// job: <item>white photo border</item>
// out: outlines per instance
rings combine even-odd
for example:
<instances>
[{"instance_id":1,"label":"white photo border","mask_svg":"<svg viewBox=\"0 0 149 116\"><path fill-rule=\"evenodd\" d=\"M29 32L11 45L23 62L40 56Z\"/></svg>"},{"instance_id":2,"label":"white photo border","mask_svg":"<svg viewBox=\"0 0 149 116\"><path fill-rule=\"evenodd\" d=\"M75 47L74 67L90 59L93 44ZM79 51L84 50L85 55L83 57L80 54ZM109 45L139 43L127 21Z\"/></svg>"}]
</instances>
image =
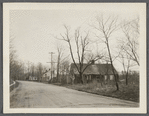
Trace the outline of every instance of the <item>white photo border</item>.
<instances>
[{"instance_id":1,"label":"white photo border","mask_svg":"<svg viewBox=\"0 0 149 116\"><path fill-rule=\"evenodd\" d=\"M134 114L141 113L147 113L147 77L146 72L147 68L146 57L146 11L146 3L3 3L3 113L80 113L86 113L90 114L99 113L136 113ZM45 10L61 8L66 8L68 9L75 8L79 9L90 6L93 6L93 8L97 8L98 4L107 5L105 4L118 5L125 5L130 4L134 7L138 7L138 11L140 16L140 43L140 78L141 76L140 80L140 107L136 108L10 108L10 102L9 81L9 11L12 10Z\"/></svg>"}]
</instances>

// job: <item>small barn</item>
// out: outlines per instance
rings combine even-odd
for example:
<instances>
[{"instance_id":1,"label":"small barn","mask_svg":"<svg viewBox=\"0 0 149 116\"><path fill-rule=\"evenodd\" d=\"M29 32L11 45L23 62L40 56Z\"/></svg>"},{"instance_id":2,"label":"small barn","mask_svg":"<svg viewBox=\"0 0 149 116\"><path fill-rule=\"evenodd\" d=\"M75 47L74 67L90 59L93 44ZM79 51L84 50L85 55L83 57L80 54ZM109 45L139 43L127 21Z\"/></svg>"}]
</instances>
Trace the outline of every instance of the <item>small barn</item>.
<instances>
[{"instance_id":1,"label":"small barn","mask_svg":"<svg viewBox=\"0 0 149 116\"><path fill-rule=\"evenodd\" d=\"M112 69L112 65L110 64L93 64L87 65L89 64L83 64L83 69L85 69L85 71L83 73L83 83L87 83L92 82L95 80L99 82L102 81L110 81L114 80L114 75ZM81 79L78 71L76 67L76 65L79 67L79 64L74 65L76 64L72 63L70 69L70 74L74 80L74 83L81 83ZM116 71L114 67L115 74L118 75L117 71Z\"/></svg>"}]
</instances>

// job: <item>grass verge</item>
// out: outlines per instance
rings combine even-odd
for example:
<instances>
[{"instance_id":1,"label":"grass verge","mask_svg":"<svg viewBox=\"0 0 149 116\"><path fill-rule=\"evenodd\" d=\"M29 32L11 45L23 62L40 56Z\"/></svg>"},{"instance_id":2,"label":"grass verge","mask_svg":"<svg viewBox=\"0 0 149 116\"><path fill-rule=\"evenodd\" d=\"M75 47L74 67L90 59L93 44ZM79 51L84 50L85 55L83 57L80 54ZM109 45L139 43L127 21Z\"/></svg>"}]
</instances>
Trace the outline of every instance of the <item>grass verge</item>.
<instances>
[{"instance_id":1,"label":"grass verge","mask_svg":"<svg viewBox=\"0 0 149 116\"><path fill-rule=\"evenodd\" d=\"M133 83L131 83L127 85L124 84L126 83L119 83L119 91L116 91L116 89L115 84L105 84L101 85L100 83L96 83L82 84L67 85L55 83L54 85L64 86L68 88L73 89L80 91L96 94L105 96L112 97L125 100L133 101L134 102L138 102L139 104L139 84Z\"/></svg>"}]
</instances>

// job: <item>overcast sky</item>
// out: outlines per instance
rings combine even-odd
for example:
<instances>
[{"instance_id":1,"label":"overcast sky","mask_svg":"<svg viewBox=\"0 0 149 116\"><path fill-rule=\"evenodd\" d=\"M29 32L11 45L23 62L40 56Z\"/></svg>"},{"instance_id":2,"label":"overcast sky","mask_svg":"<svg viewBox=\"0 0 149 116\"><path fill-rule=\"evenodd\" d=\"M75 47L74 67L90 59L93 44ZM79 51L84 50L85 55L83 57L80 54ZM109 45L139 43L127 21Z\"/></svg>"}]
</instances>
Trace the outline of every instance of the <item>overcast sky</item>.
<instances>
[{"instance_id":1,"label":"overcast sky","mask_svg":"<svg viewBox=\"0 0 149 116\"><path fill-rule=\"evenodd\" d=\"M90 24L95 22L93 22L96 16L101 13L106 14L114 15L118 15L120 20L124 19L129 20L130 20L137 17L135 16L138 16L137 7L134 5L128 4L130 5L109 5L111 4L103 5L97 4L95 9L93 5L83 6L85 5L79 5L80 7L75 6L71 9L72 5L66 5L62 7L59 8L58 6L53 9L44 9L44 7L41 3L37 8L36 10L31 10L27 9L21 10L11 10L10 13L10 38L14 38L14 44L19 59L24 61L28 61L32 62L36 64L39 62L49 66L51 65L46 62L50 61L50 57L49 52L53 52L56 54L52 56L56 59L57 53L56 48L57 44L62 44L65 48L67 45L67 43L61 41L59 42L52 36L58 36L65 31L63 25L65 24L71 27L72 32L72 34L75 28L81 27L81 30L86 31L91 29ZM119 63L117 61L116 64L116 69L122 69ZM115 32L115 37L118 37L120 33L118 31L116 34ZM116 44L114 39L111 43L111 46ZM42 10L38 8L39 7L43 7L43 8ZM46 4L50 7L52 5L48 4ZM65 51L68 53L68 50ZM90 37L93 38L95 37Z\"/></svg>"}]
</instances>

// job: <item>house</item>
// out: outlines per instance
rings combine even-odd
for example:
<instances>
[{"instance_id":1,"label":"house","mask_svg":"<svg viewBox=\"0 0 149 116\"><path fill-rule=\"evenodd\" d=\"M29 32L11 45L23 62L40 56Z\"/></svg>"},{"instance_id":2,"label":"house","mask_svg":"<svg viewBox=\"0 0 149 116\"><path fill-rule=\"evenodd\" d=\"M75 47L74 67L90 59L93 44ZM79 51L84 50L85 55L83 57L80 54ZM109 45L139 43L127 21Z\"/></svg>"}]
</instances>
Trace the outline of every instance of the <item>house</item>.
<instances>
[{"instance_id":1,"label":"house","mask_svg":"<svg viewBox=\"0 0 149 116\"><path fill-rule=\"evenodd\" d=\"M33 76L29 76L29 80L32 81L37 81L37 77Z\"/></svg>"},{"instance_id":2,"label":"house","mask_svg":"<svg viewBox=\"0 0 149 116\"><path fill-rule=\"evenodd\" d=\"M47 72L47 70L43 73L42 80L43 81L49 81L51 78L51 71L49 69Z\"/></svg>"},{"instance_id":3,"label":"house","mask_svg":"<svg viewBox=\"0 0 149 116\"><path fill-rule=\"evenodd\" d=\"M93 81L94 80L99 81L97 82L106 81L110 81L114 80L114 75L112 69L112 65L110 64L94 64L94 63L89 65L87 64L83 64L83 69L82 67L83 71L85 68L85 71L83 73L83 78L82 76L83 80L82 78L83 83L88 83ZM79 64L74 65L76 64L72 63L70 69L70 74L72 77L74 81L74 83L81 83L81 79L78 71L76 67L76 65L79 67L80 67ZM117 71L116 71L114 67L115 74L118 75Z\"/></svg>"},{"instance_id":4,"label":"house","mask_svg":"<svg viewBox=\"0 0 149 116\"><path fill-rule=\"evenodd\" d=\"M43 73L42 77L42 81L50 81L51 79L51 71L49 70L47 70ZM52 76L53 80L55 76L56 78L56 74L55 71L52 71Z\"/></svg>"}]
</instances>

